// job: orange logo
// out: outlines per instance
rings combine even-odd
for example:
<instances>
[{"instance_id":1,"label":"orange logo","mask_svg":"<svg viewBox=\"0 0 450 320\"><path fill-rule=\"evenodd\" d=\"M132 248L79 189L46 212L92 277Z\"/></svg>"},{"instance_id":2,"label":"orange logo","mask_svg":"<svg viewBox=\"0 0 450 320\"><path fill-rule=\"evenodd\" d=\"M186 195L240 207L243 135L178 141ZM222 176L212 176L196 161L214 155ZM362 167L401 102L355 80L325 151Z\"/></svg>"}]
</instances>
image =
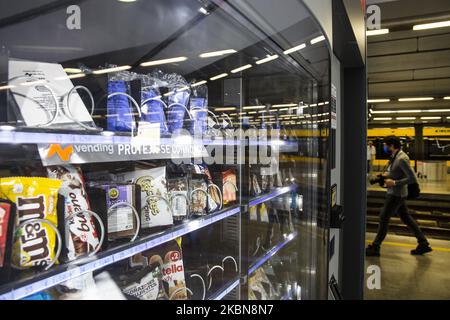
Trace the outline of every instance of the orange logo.
<instances>
[{"instance_id":1,"label":"orange logo","mask_svg":"<svg viewBox=\"0 0 450 320\"><path fill-rule=\"evenodd\" d=\"M59 158L63 161L69 161L71 156L73 152L73 146L70 145L63 149L60 144L51 144L49 150L48 154L48 158L50 158L56 154L58 154Z\"/></svg>"}]
</instances>

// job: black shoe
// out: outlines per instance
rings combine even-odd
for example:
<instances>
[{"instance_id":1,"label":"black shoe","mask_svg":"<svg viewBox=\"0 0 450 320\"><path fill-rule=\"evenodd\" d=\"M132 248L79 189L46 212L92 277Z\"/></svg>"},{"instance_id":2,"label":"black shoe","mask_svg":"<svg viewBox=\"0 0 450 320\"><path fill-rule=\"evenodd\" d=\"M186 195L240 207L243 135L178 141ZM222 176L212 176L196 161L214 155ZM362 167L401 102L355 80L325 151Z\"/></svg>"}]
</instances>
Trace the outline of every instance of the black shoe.
<instances>
[{"instance_id":1,"label":"black shoe","mask_svg":"<svg viewBox=\"0 0 450 320\"><path fill-rule=\"evenodd\" d=\"M376 245L372 244L370 244L366 249L366 256L369 257L373 256L378 257L380 256L380 247Z\"/></svg>"},{"instance_id":2,"label":"black shoe","mask_svg":"<svg viewBox=\"0 0 450 320\"><path fill-rule=\"evenodd\" d=\"M411 254L414 255L422 255L424 254L432 251L432 249L429 245L428 243L424 244L419 244L416 249L411 250Z\"/></svg>"}]
</instances>

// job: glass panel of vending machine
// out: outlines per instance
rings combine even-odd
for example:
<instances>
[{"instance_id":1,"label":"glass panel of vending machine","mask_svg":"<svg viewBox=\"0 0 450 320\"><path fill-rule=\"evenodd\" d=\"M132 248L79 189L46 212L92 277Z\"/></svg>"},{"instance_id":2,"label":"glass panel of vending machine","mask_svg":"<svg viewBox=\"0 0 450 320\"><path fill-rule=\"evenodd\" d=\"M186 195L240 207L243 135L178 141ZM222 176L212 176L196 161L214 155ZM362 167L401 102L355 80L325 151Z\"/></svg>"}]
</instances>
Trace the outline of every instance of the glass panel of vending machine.
<instances>
[{"instance_id":1,"label":"glass panel of vending machine","mask_svg":"<svg viewBox=\"0 0 450 320\"><path fill-rule=\"evenodd\" d=\"M91 0L66 2L48 1L17 1L0 4L0 299L57 300L92 299L147 300L201 300L210 299L289 300L327 298L328 191L328 131L330 124L329 47L318 23L300 0L274 1L164 0L147 1Z\"/></svg>"}]
</instances>

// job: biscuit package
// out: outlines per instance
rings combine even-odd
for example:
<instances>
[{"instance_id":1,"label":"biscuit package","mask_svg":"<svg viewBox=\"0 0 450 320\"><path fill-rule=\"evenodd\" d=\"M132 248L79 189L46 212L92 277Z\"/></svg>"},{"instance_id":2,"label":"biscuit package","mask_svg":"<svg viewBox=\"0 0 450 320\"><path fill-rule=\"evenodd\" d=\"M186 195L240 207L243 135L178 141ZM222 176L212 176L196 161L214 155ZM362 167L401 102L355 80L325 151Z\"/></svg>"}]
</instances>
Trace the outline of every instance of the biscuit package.
<instances>
[{"instance_id":1,"label":"biscuit package","mask_svg":"<svg viewBox=\"0 0 450 320\"><path fill-rule=\"evenodd\" d=\"M71 165L56 166L47 168L49 178L61 180L62 184L59 193L65 198L64 209L64 219L71 218L64 222L65 226L65 240L67 255L69 261L75 260L77 257L85 255L97 249L100 244L93 216L82 212L84 210L90 210L90 207L87 194L85 189L83 177L80 169ZM61 225L64 221L60 221Z\"/></svg>"},{"instance_id":2,"label":"biscuit package","mask_svg":"<svg viewBox=\"0 0 450 320\"><path fill-rule=\"evenodd\" d=\"M29 224L18 230L16 229L24 222L35 219L45 219L57 227L57 210L58 192L61 186L61 181L47 178L21 177L0 178L0 196L14 202L17 210L15 222L16 233L14 241L12 263L20 267L45 267L51 263L55 258L56 238L56 232L49 224L42 222L34 222Z\"/></svg>"}]
</instances>

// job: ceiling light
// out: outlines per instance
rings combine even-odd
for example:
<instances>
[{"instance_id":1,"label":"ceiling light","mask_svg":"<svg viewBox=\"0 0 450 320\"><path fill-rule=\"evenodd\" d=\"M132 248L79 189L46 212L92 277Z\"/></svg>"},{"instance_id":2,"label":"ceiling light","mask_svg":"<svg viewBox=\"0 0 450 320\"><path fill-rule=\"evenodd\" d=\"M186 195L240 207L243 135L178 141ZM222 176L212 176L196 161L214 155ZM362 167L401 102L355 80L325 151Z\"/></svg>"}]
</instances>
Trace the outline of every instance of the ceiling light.
<instances>
[{"instance_id":1,"label":"ceiling light","mask_svg":"<svg viewBox=\"0 0 450 320\"><path fill-rule=\"evenodd\" d=\"M390 117L383 117L381 118L375 118L372 120L379 121L388 121L393 119Z\"/></svg>"},{"instance_id":2,"label":"ceiling light","mask_svg":"<svg viewBox=\"0 0 450 320\"><path fill-rule=\"evenodd\" d=\"M255 110L262 109L266 108L266 106L244 106L243 109L246 110Z\"/></svg>"},{"instance_id":3,"label":"ceiling light","mask_svg":"<svg viewBox=\"0 0 450 320\"><path fill-rule=\"evenodd\" d=\"M446 27L450 27L450 21L443 21L441 22L430 23L424 24L414 25L413 28L414 31L423 30L432 29Z\"/></svg>"},{"instance_id":4,"label":"ceiling light","mask_svg":"<svg viewBox=\"0 0 450 320\"><path fill-rule=\"evenodd\" d=\"M450 96L446 96L448 97L444 97L444 100L450 100Z\"/></svg>"},{"instance_id":5,"label":"ceiling light","mask_svg":"<svg viewBox=\"0 0 450 320\"><path fill-rule=\"evenodd\" d=\"M280 56L276 55L271 55L273 56L269 56L263 59L256 61L256 64L262 64L276 59Z\"/></svg>"},{"instance_id":6,"label":"ceiling light","mask_svg":"<svg viewBox=\"0 0 450 320\"><path fill-rule=\"evenodd\" d=\"M311 104L310 107L317 107L317 104Z\"/></svg>"},{"instance_id":7,"label":"ceiling light","mask_svg":"<svg viewBox=\"0 0 450 320\"><path fill-rule=\"evenodd\" d=\"M401 98L397 100L400 102L406 102L423 101L430 101L435 99L432 97L417 97L415 98Z\"/></svg>"},{"instance_id":8,"label":"ceiling light","mask_svg":"<svg viewBox=\"0 0 450 320\"><path fill-rule=\"evenodd\" d=\"M75 68L64 68L64 71L67 73L81 73L82 71L81 69Z\"/></svg>"},{"instance_id":9,"label":"ceiling light","mask_svg":"<svg viewBox=\"0 0 450 320\"><path fill-rule=\"evenodd\" d=\"M442 118L440 117L421 117L421 120L439 120Z\"/></svg>"},{"instance_id":10,"label":"ceiling light","mask_svg":"<svg viewBox=\"0 0 450 320\"><path fill-rule=\"evenodd\" d=\"M393 112L402 113L419 113L423 112L423 110L419 110L415 109L416 110L398 110Z\"/></svg>"},{"instance_id":11,"label":"ceiling light","mask_svg":"<svg viewBox=\"0 0 450 320\"><path fill-rule=\"evenodd\" d=\"M397 117L396 120L416 120L416 117Z\"/></svg>"},{"instance_id":12,"label":"ceiling light","mask_svg":"<svg viewBox=\"0 0 450 320\"><path fill-rule=\"evenodd\" d=\"M185 61L189 58L183 56L182 57L178 57L165 59L150 61L141 63L140 65L143 67L145 67L159 65L173 63Z\"/></svg>"},{"instance_id":13,"label":"ceiling light","mask_svg":"<svg viewBox=\"0 0 450 320\"><path fill-rule=\"evenodd\" d=\"M138 1L136 0L117 0L120 2L129 3Z\"/></svg>"},{"instance_id":14,"label":"ceiling light","mask_svg":"<svg viewBox=\"0 0 450 320\"><path fill-rule=\"evenodd\" d=\"M223 78L229 75L227 74L229 73L224 73L220 74L210 78L211 81L217 80L218 79Z\"/></svg>"},{"instance_id":15,"label":"ceiling light","mask_svg":"<svg viewBox=\"0 0 450 320\"><path fill-rule=\"evenodd\" d=\"M310 41L311 45L313 45L320 42L325 40L325 38L322 34L322 36L317 37L313 39Z\"/></svg>"},{"instance_id":16,"label":"ceiling light","mask_svg":"<svg viewBox=\"0 0 450 320\"><path fill-rule=\"evenodd\" d=\"M367 102L370 103L384 103L389 102L392 100L388 99L368 99Z\"/></svg>"},{"instance_id":17,"label":"ceiling light","mask_svg":"<svg viewBox=\"0 0 450 320\"><path fill-rule=\"evenodd\" d=\"M395 113L395 111L389 110L373 110L372 113L374 114L378 114L391 113Z\"/></svg>"},{"instance_id":18,"label":"ceiling light","mask_svg":"<svg viewBox=\"0 0 450 320\"><path fill-rule=\"evenodd\" d=\"M283 104L273 105L272 108L276 108L291 107L296 107L299 105L295 104L291 103L293 104Z\"/></svg>"},{"instance_id":19,"label":"ceiling light","mask_svg":"<svg viewBox=\"0 0 450 320\"><path fill-rule=\"evenodd\" d=\"M225 49L227 50L223 50L210 52L203 53L198 56L201 58L206 58L220 56L228 54L236 53L237 51L233 49Z\"/></svg>"},{"instance_id":20,"label":"ceiling light","mask_svg":"<svg viewBox=\"0 0 450 320\"><path fill-rule=\"evenodd\" d=\"M200 81L191 85L191 87L194 87L202 85L208 82L205 80L201 81Z\"/></svg>"},{"instance_id":21,"label":"ceiling light","mask_svg":"<svg viewBox=\"0 0 450 320\"><path fill-rule=\"evenodd\" d=\"M367 30L366 35L367 36L373 36L387 34L389 33L389 29L378 29L374 30Z\"/></svg>"},{"instance_id":22,"label":"ceiling light","mask_svg":"<svg viewBox=\"0 0 450 320\"><path fill-rule=\"evenodd\" d=\"M431 110L426 110L429 112L450 112L450 109L429 109Z\"/></svg>"},{"instance_id":23,"label":"ceiling light","mask_svg":"<svg viewBox=\"0 0 450 320\"><path fill-rule=\"evenodd\" d=\"M114 67L111 68L101 69L93 71L93 74L97 74L96 75L109 73L123 71L130 69L131 69L131 66L127 65L124 66Z\"/></svg>"},{"instance_id":24,"label":"ceiling light","mask_svg":"<svg viewBox=\"0 0 450 320\"><path fill-rule=\"evenodd\" d=\"M287 55L300 50L304 49L306 46L307 45L303 43L299 45L289 49L283 52L283 53Z\"/></svg>"},{"instance_id":25,"label":"ceiling light","mask_svg":"<svg viewBox=\"0 0 450 320\"><path fill-rule=\"evenodd\" d=\"M238 68L231 70L231 73L237 73L244 70L251 68L252 66L251 64L247 64L247 65L242 66Z\"/></svg>"}]
</instances>

